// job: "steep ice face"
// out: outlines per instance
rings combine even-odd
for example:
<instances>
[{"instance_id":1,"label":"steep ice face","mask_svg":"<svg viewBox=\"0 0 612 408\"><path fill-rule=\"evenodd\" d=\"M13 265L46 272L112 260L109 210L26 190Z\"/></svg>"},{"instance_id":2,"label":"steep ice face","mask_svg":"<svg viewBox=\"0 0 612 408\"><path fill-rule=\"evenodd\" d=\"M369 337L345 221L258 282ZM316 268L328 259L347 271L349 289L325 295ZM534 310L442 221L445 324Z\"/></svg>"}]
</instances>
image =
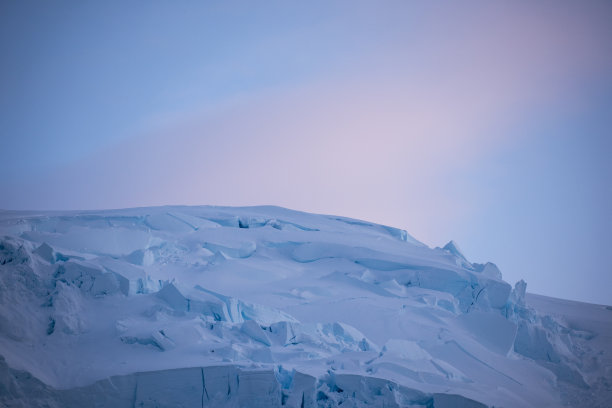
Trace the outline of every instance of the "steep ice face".
<instances>
[{"instance_id":1,"label":"steep ice face","mask_svg":"<svg viewBox=\"0 0 612 408\"><path fill-rule=\"evenodd\" d=\"M459 248L457 243L451 239L442 249L448 252L455 257L456 257L460 264L470 265L469 264L469 263Z\"/></svg>"},{"instance_id":2,"label":"steep ice face","mask_svg":"<svg viewBox=\"0 0 612 408\"><path fill-rule=\"evenodd\" d=\"M231 208L215 207L162 207L93 212L40 213L0 213L0 355L0 405L84 406L93 395L99 406L322 406L555 406L566 404L602 407L612 396L610 386L612 311L592 305L583 306L530 297L522 280L512 289L493 263L470 263L452 240L443 248L430 249L399 229L341 217L307 214L274 207ZM595 318L579 319L573 311ZM559 315L555 305L564 305Z\"/></svg>"}]
</instances>

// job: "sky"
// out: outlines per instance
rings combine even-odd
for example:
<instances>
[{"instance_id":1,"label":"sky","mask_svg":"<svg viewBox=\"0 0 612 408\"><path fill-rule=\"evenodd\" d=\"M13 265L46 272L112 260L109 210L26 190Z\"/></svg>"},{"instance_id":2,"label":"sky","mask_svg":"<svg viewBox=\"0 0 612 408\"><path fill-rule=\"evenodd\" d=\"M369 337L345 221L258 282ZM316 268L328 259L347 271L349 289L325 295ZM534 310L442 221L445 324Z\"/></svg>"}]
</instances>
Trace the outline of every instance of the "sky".
<instances>
[{"instance_id":1,"label":"sky","mask_svg":"<svg viewBox=\"0 0 612 408\"><path fill-rule=\"evenodd\" d=\"M391 1L265 1L151 2L35 1L0 1L0 175L0 208L17 210L100 209L163 205L277 205L303 211L347 216L399 227L433 248L454 239L471 262L495 261L510 284L524 278L531 293L612 305L612 3L608 1Z\"/></svg>"}]
</instances>

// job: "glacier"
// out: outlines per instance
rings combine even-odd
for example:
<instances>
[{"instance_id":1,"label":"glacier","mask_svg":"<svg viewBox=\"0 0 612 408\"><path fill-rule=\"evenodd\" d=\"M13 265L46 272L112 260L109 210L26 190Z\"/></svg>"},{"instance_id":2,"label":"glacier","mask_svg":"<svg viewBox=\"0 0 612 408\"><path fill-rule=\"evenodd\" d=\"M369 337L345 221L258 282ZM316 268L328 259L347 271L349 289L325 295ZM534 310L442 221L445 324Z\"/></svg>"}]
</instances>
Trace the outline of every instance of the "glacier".
<instances>
[{"instance_id":1,"label":"glacier","mask_svg":"<svg viewBox=\"0 0 612 408\"><path fill-rule=\"evenodd\" d=\"M429 248L403 230L349 218L305 213L272 206L252 207L170 206L98 211L0 211L0 405L8 407L384 407L606 407L612 400L612 307L551 298L527 293L524 280L510 286L494 263L470 263L453 240L441 248Z\"/></svg>"}]
</instances>

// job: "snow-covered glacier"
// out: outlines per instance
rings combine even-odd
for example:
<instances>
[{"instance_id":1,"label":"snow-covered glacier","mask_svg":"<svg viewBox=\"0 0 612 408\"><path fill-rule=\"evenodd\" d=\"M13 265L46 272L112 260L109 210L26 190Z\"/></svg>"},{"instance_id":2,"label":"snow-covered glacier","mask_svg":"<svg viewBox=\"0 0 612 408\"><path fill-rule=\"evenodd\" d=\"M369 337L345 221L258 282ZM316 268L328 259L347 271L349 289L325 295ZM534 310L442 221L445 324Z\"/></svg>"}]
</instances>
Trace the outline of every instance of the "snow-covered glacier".
<instances>
[{"instance_id":1,"label":"snow-covered glacier","mask_svg":"<svg viewBox=\"0 0 612 408\"><path fill-rule=\"evenodd\" d=\"M442 248L429 248L402 230L343 217L309 214L276 207L183 207L176 206L102 211L58 212L0 211L0 405L10 407L473 407L509 407L608 406L612 400L612 308L527 294L524 281L509 285L493 263L470 263L452 241Z\"/></svg>"}]
</instances>

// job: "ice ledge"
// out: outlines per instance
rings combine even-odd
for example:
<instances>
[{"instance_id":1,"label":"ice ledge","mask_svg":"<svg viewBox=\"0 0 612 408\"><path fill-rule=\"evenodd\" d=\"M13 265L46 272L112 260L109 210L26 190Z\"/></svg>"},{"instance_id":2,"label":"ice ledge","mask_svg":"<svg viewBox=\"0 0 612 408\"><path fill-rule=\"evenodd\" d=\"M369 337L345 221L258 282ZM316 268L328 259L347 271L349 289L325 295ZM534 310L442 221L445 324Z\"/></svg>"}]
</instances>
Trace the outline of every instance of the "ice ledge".
<instances>
[{"instance_id":1,"label":"ice ledge","mask_svg":"<svg viewBox=\"0 0 612 408\"><path fill-rule=\"evenodd\" d=\"M440 393L429 394L399 385L395 382L378 378L352 374L336 374L331 372L319 378L299 372L284 370L280 367L263 369L245 369L234 365L184 368L137 373L120 376L114 376L84 387L59 390L48 386L26 372L15 370L7 366L4 358L0 356L0 405L39 407L77 407L90 406L115 408L150 407L249 407L256 408L293 407L297 408L350 406L357 407L383 406L387 407L422 406L439 408L458 407L487 407L484 404L460 395Z\"/></svg>"}]
</instances>

